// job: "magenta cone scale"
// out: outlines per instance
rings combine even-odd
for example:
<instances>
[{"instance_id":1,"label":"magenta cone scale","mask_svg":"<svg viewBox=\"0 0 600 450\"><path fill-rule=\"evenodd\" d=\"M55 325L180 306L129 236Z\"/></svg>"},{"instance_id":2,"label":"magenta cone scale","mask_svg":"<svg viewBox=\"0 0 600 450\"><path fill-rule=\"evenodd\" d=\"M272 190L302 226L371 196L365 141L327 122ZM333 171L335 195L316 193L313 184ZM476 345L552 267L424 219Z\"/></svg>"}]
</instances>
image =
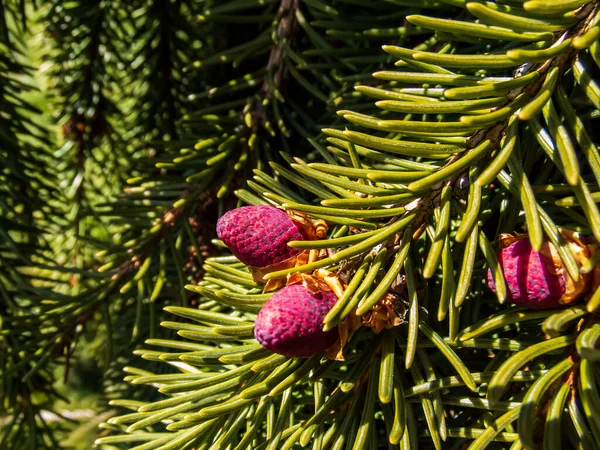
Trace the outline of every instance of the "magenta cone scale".
<instances>
[{"instance_id":1,"label":"magenta cone scale","mask_svg":"<svg viewBox=\"0 0 600 450\"><path fill-rule=\"evenodd\" d=\"M294 358L308 357L322 352L334 344L338 336L337 328L326 332L322 331L323 319L338 299L333 292L326 292L312 293L304 286L300 284L285 286L269 299L258 314L255 324L255 336L261 345L270 351Z\"/></svg>"},{"instance_id":2,"label":"magenta cone scale","mask_svg":"<svg viewBox=\"0 0 600 450\"><path fill-rule=\"evenodd\" d=\"M533 309L542 309L559 307L561 298L565 292L566 284L565 276L554 271L554 264L550 256L533 250L528 239L522 239L514 242L499 253L498 258L507 286L507 300L514 304ZM489 288L495 292L495 287L491 272L488 270L487 283Z\"/></svg>"},{"instance_id":3,"label":"magenta cone scale","mask_svg":"<svg viewBox=\"0 0 600 450\"><path fill-rule=\"evenodd\" d=\"M291 220L285 212L272 206L260 205L242 207L229 211L220 218L217 223L217 233L219 237L238 259L249 266L264 267L284 260L296 255L300 251L287 246L287 242L294 240L303 240L304 236L295 222Z\"/></svg>"}]
</instances>

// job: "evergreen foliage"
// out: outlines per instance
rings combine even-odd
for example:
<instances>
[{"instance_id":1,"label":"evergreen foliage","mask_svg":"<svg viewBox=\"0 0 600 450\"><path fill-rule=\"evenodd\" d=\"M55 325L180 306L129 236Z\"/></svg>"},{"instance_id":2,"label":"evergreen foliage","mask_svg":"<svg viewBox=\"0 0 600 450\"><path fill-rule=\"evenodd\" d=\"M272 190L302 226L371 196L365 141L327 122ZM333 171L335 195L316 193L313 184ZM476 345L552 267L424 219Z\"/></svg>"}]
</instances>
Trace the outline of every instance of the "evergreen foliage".
<instances>
[{"instance_id":1,"label":"evergreen foliage","mask_svg":"<svg viewBox=\"0 0 600 450\"><path fill-rule=\"evenodd\" d=\"M77 362L80 342L95 340L104 375L104 397L114 409L99 428L96 447L106 449L430 449L595 449L600 447L600 344L598 255L582 259L578 244L600 247L600 156L594 124L600 113L600 3L594 0L517 0L397 0L59 1L33 2L0 0L0 394L0 448L61 448L69 421L50 427L42 413L56 408L58 372L67 379ZM237 205L273 205L329 224L323 239L289 243L311 254L310 263L270 272L266 280L325 270L343 282L346 290L324 320L325 329L346 329L351 322L362 322L342 349L343 358L293 359L266 351L254 338L255 316L271 295L215 236L216 218ZM532 310L512 305L497 255L506 233L524 233L536 252L550 241L566 274L587 289L585 300L556 309ZM41 56L31 56L29 27L44 27L46 40ZM36 109L30 91L47 91L56 127L47 126L49 112ZM35 63L50 67L47 87L35 75ZM484 285L490 271L496 294Z\"/></svg>"}]
</instances>

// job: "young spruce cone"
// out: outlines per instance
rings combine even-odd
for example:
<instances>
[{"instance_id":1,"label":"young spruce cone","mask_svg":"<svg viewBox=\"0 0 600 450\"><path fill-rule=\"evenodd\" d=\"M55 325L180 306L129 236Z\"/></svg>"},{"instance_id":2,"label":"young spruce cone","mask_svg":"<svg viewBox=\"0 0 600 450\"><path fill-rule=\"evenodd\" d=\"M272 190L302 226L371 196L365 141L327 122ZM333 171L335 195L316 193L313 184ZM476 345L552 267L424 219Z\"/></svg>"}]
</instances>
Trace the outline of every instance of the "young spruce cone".
<instances>
[{"instance_id":1,"label":"young spruce cone","mask_svg":"<svg viewBox=\"0 0 600 450\"><path fill-rule=\"evenodd\" d=\"M528 238L516 238L508 237L506 243L498 255L498 260L507 286L507 300L516 305L534 309L542 309L557 308L581 299L590 288L590 277L583 274L577 282L571 279L559 258L552 243L545 241L540 252L533 251ZM572 251L584 258L588 257L589 252L585 247L574 241L568 241ZM488 270L487 285L492 291L496 292L491 270Z\"/></svg>"},{"instance_id":2,"label":"young spruce cone","mask_svg":"<svg viewBox=\"0 0 600 450\"><path fill-rule=\"evenodd\" d=\"M271 206L261 205L242 207L229 211L220 218L217 223L217 233L219 237L238 259L247 265L255 267L265 267L285 260L297 254L300 250L288 247L287 242L294 240L304 240L305 238L301 230L291 218L284 211Z\"/></svg>"},{"instance_id":3,"label":"young spruce cone","mask_svg":"<svg viewBox=\"0 0 600 450\"><path fill-rule=\"evenodd\" d=\"M255 337L261 345L270 351L294 358L307 357L323 352L334 344L338 336L337 328L326 332L322 331L323 319L338 299L332 291L310 292L303 284L293 284L283 288L272 296L264 305L258 315L255 324Z\"/></svg>"}]
</instances>

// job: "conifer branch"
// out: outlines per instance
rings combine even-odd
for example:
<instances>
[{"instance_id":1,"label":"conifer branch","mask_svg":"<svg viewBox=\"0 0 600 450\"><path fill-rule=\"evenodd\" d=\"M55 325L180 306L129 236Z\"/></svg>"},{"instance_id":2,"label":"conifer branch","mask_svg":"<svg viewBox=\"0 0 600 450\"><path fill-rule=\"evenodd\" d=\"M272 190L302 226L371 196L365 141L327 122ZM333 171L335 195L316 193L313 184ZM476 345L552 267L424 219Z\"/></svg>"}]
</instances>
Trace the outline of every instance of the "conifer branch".
<instances>
[{"instance_id":1,"label":"conifer branch","mask_svg":"<svg viewBox=\"0 0 600 450\"><path fill-rule=\"evenodd\" d=\"M15 422L0 439L25 435L39 446L56 446L62 435L30 437L47 427L35 396L59 397L48 389L57 365L72 371L82 336L98 335L105 363L105 397L124 410L103 424L97 447L231 449L352 448L494 448L550 446L595 448L600 442L597 378L600 292L593 280L600 259L599 156L592 123L600 104L597 1L466 2L462 0L324 1L275 0L171 3L158 0L147 3L106 2L89 12L78 3L54 4L58 27L50 27L58 46L48 60L59 63L59 91L100 114L66 108L69 138L56 167L35 153L50 141L23 116L13 58L0 58L0 88L17 94L1 97L0 134L9 136L0 160L13 164L0 173L0 263L0 315L0 371L9 374L9 411ZM214 221L237 204L278 206L306 224L317 218L329 225L325 237L284 242L298 256L295 264L256 271L225 251L229 239L215 240ZM258 318L290 290L270 287L310 280L323 289L335 283L337 301L323 318L323 332L340 332L338 361L315 355L301 360L276 353ZM54 264L70 246L52 231L74 218L92 232L75 233L70 243L87 251L81 268ZM57 205L50 181L56 172L67 200L81 207L63 220L47 207ZM510 271L508 260L527 255L528 277ZM75 184L77 171L85 175L85 184ZM57 253L43 247L47 235ZM270 282L266 292L256 273ZM536 298L542 285L550 296ZM127 171L127 187L119 193Z\"/></svg>"}]
</instances>

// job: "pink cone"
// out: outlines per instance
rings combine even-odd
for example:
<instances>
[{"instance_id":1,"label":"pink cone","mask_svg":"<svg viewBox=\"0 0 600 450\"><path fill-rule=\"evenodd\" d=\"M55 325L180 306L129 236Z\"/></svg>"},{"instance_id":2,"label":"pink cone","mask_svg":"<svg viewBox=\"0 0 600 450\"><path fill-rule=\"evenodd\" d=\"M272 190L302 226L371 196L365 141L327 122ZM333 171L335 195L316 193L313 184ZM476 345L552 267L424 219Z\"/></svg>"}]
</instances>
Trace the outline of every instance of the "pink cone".
<instances>
[{"instance_id":1,"label":"pink cone","mask_svg":"<svg viewBox=\"0 0 600 450\"><path fill-rule=\"evenodd\" d=\"M507 300L514 304L533 309L542 309L561 307L560 301L566 289L565 275L554 273L554 263L550 257L542 253L533 251L529 239L520 239L502 249L498 256L499 261L507 287ZM496 292L491 270L488 270L487 279L487 285L492 291Z\"/></svg>"},{"instance_id":2,"label":"pink cone","mask_svg":"<svg viewBox=\"0 0 600 450\"><path fill-rule=\"evenodd\" d=\"M309 357L323 352L334 344L338 336L336 329L326 332L322 331L323 319L338 299L333 292L321 292L314 294L301 284L287 285L272 296L265 304L258 315L255 324L255 337L261 345L270 351L294 358Z\"/></svg>"},{"instance_id":3,"label":"pink cone","mask_svg":"<svg viewBox=\"0 0 600 450\"><path fill-rule=\"evenodd\" d=\"M287 246L288 242L294 240L303 240L304 236L297 225L288 216L285 212L272 206L261 205L242 207L229 211L220 218L217 223L217 235L240 261L250 266L263 267L285 260L297 254L299 250Z\"/></svg>"}]
</instances>

